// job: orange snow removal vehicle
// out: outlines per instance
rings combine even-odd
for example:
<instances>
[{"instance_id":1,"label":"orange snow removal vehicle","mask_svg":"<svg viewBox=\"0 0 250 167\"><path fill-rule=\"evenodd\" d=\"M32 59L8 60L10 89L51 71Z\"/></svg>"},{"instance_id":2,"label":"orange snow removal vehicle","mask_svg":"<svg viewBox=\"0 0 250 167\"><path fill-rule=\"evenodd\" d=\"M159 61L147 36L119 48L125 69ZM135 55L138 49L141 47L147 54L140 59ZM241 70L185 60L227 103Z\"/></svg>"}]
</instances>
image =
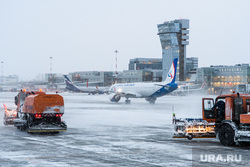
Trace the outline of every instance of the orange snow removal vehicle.
<instances>
[{"instance_id":1,"label":"orange snow removal vehicle","mask_svg":"<svg viewBox=\"0 0 250 167\"><path fill-rule=\"evenodd\" d=\"M12 122L14 122L14 126L18 128L18 129L25 130L28 132L55 132L66 131L67 129L67 125L61 119L64 113L64 102L63 97L57 94L47 94L44 92L38 91L40 92L35 92L33 91L29 92L23 91L21 90L15 98L15 103L17 106L16 112L17 112L16 116L13 120Z\"/></svg>"},{"instance_id":2,"label":"orange snow removal vehicle","mask_svg":"<svg viewBox=\"0 0 250 167\"><path fill-rule=\"evenodd\" d=\"M216 97L216 99L210 98L202 98L202 119L194 119L190 118L182 119L173 119L174 127L174 131L173 138L187 138L191 140L193 138L209 138L218 136L221 143L226 146L239 145L244 145L244 143L250 143L250 94L234 94L221 95Z\"/></svg>"}]
</instances>

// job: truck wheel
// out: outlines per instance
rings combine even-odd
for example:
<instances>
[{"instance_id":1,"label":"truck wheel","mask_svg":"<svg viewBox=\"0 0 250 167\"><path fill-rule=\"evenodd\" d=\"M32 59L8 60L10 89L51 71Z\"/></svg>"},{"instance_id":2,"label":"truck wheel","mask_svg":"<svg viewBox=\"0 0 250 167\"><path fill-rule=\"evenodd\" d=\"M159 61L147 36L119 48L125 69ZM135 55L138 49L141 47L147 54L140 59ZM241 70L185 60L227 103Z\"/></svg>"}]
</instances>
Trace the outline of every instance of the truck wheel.
<instances>
[{"instance_id":1,"label":"truck wheel","mask_svg":"<svg viewBox=\"0 0 250 167\"><path fill-rule=\"evenodd\" d=\"M30 125L33 121L32 117L29 113L27 116L27 125L26 123L27 128L30 128Z\"/></svg>"},{"instance_id":2,"label":"truck wheel","mask_svg":"<svg viewBox=\"0 0 250 167\"><path fill-rule=\"evenodd\" d=\"M235 144L234 140L235 134L235 133L231 126L227 124L225 124L221 126L218 131L219 135L219 139L222 144L226 146L231 146Z\"/></svg>"},{"instance_id":3,"label":"truck wheel","mask_svg":"<svg viewBox=\"0 0 250 167\"><path fill-rule=\"evenodd\" d=\"M24 126L20 126L20 130L23 131L27 130L26 129L26 125L22 125Z\"/></svg>"},{"instance_id":4,"label":"truck wheel","mask_svg":"<svg viewBox=\"0 0 250 167\"><path fill-rule=\"evenodd\" d=\"M187 138L188 140L192 140L193 136L192 134L188 135Z\"/></svg>"}]
</instances>

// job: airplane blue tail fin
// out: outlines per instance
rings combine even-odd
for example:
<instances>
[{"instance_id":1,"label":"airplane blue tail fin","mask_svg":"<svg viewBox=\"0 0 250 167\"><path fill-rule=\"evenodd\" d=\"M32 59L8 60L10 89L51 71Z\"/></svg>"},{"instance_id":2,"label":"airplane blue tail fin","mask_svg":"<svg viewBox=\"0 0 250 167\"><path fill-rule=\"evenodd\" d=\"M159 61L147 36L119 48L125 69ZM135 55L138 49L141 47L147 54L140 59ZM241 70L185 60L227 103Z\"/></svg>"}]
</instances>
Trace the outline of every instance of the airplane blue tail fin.
<instances>
[{"instance_id":1,"label":"airplane blue tail fin","mask_svg":"<svg viewBox=\"0 0 250 167\"><path fill-rule=\"evenodd\" d=\"M79 90L72 82L68 77L69 76L63 75L65 79L66 86L66 90L67 89L71 91L79 91Z\"/></svg>"},{"instance_id":2,"label":"airplane blue tail fin","mask_svg":"<svg viewBox=\"0 0 250 167\"><path fill-rule=\"evenodd\" d=\"M174 59L169 71L165 80L163 83L166 84L171 83L175 83L176 76L176 72L177 66L178 58L176 58Z\"/></svg>"},{"instance_id":3,"label":"airplane blue tail fin","mask_svg":"<svg viewBox=\"0 0 250 167\"><path fill-rule=\"evenodd\" d=\"M65 79L66 84L69 83L67 84L72 84L71 80L69 79L67 75L63 75Z\"/></svg>"}]
</instances>

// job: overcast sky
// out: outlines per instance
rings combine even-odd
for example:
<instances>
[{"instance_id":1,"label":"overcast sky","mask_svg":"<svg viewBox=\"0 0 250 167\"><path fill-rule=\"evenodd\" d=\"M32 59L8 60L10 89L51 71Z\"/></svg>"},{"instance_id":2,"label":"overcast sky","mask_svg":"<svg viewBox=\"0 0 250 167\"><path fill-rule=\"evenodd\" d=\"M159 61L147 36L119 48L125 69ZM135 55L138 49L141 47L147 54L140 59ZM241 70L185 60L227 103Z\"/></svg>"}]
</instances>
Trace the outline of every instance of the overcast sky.
<instances>
[{"instance_id":1,"label":"overcast sky","mask_svg":"<svg viewBox=\"0 0 250 167\"><path fill-rule=\"evenodd\" d=\"M4 75L10 75L15 74L19 76L21 80L28 79L34 79L39 73L50 73L50 57L53 57L53 72L66 74L77 71L88 71L97 70L106 71L115 70L115 50L119 50L118 57L118 71L127 70L128 68L129 59L140 57L151 58L162 58L162 51L157 28L157 24L176 19L184 18L190 20L190 34L189 44L187 47L187 57L198 57L199 61L199 67L214 65L234 65L238 63L250 63L250 8L250 0L34 0L0 0L0 61L3 61L3 71Z\"/></svg>"}]
</instances>

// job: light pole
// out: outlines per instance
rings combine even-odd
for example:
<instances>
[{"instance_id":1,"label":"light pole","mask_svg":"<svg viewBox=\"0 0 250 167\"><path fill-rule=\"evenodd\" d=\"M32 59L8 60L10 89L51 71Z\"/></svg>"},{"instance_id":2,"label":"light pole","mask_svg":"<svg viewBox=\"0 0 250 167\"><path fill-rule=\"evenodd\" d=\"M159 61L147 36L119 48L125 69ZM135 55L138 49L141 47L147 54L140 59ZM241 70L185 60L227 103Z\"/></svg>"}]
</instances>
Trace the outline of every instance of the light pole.
<instances>
[{"instance_id":1,"label":"light pole","mask_svg":"<svg viewBox=\"0 0 250 167\"><path fill-rule=\"evenodd\" d=\"M119 53L118 50L115 50L116 56L116 74L115 83L117 83L117 73L118 75L117 70L117 54Z\"/></svg>"}]
</instances>

